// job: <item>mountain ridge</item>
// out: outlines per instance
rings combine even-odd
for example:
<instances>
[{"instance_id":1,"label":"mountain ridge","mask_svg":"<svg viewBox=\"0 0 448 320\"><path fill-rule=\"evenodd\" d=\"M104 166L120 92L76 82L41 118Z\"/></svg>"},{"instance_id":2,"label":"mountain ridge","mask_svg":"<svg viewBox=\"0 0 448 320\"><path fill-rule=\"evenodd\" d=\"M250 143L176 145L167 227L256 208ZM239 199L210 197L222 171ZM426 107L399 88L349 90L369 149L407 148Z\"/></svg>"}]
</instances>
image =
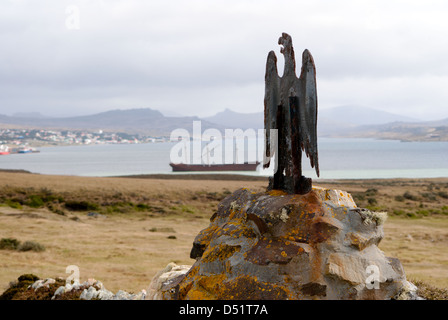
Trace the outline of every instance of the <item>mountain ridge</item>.
<instances>
[{"instance_id":1,"label":"mountain ridge","mask_svg":"<svg viewBox=\"0 0 448 320\"><path fill-rule=\"evenodd\" d=\"M229 128L237 128L246 129L250 128L257 129L264 129L264 112L252 113L241 113L233 111L227 108L225 110L217 113L213 116L202 118L200 119L207 121L228 127Z\"/></svg>"},{"instance_id":2,"label":"mountain ridge","mask_svg":"<svg viewBox=\"0 0 448 320\"><path fill-rule=\"evenodd\" d=\"M169 136L173 130L180 128L192 132L193 121L201 121L201 131L211 128L217 129L223 132L225 128L234 129L264 129L264 113L241 113L226 109L212 116L201 118L194 116L166 116L160 111L149 108L135 108L133 109L116 109L89 115L69 117L27 117L23 114L19 116L12 116L0 115L0 123L5 128L15 126L48 129L99 130L158 136ZM420 121L412 118L370 108L350 106L341 106L333 108L320 110L318 116L318 136L323 137L364 137L386 139L421 140L448 140L448 118L434 121Z\"/></svg>"},{"instance_id":3,"label":"mountain ridge","mask_svg":"<svg viewBox=\"0 0 448 320\"><path fill-rule=\"evenodd\" d=\"M51 118L36 118L16 117L0 115L0 124L27 126L34 128L86 130L98 130L113 131L158 136L169 136L174 129L181 128L191 131L193 122L201 120L197 116L185 117L166 117L160 111L147 108L141 108L139 109L119 109L111 110L90 115L69 117ZM221 127L203 120L201 124L203 129L212 128L222 129Z\"/></svg>"}]
</instances>

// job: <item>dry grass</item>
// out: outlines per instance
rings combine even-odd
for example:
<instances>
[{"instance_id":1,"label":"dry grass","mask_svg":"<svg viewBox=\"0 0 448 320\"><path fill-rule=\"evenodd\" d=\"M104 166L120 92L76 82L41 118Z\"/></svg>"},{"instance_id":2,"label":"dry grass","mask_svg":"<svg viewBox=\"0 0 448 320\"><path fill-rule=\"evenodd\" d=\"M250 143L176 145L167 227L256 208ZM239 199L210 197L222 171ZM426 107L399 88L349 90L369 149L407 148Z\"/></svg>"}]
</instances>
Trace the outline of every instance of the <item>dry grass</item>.
<instances>
[{"instance_id":1,"label":"dry grass","mask_svg":"<svg viewBox=\"0 0 448 320\"><path fill-rule=\"evenodd\" d=\"M72 212L65 209L65 215L58 215L45 208L30 208L24 205L22 209L14 209L6 205L0 206L0 238L15 238L22 242L35 241L45 246L45 252L21 252L10 250L0 250L0 293L7 288L9 282L26 273L33 273L42 278L49 277L67 277L65 270L68 265L77 265L80 269L81 281L90 278L95 278L103 282L107 289L115 292L121 289L130 292L136 292L146 289L155 273L172 261L181 264L193 264L189 256L192 242L197 233L208 225L209 219L220 200L227 194L246 184L236 181L231 181L223 185L218 181L190 181L108 178L92 178L49 176L14 173L0 173L1 190L22 190L39 192L44 188L56 194L60 194L71 199L81 199L101 204L128 201L148 204L152 208L146 211L114 212L104 212L107 218L87 216L87 212ZM172 235L176 239L167 239ZM251 183L250 187L258 188Z\"/></svg>"},{"instance_id":2,"label":"dry grass","mask_svg":"<svg viewBox=\"0 0 448 320\"><path fill-rule=\"evenodd\" d=\"M205 218L188 218L180 217L158 218L135 215L131 217L111 216L106 219L98 218L88 218L80 213L76 215L81 221L74 221L69 218L56 216L46 210L42 210L33 217L2 210L0 229L3 236L36 241L44 245L46 249L44 252L21 252L3 249L0 253L2 270L0 278L3 291L10 281L25 273L32 273L43 277L67 277L65 270L68 265L77 265L80 269L81 281L94 278L103 282L109 290L116 292L120 289L136 292L146 288L154 274L171 261L182 264L190 264L189 253L194 236L208 223ZM176 232L150 232L150 228L165 228L170 226ZM177 239L167 239L169 235L174 235Z\"/></svg>"},{"instance_id":3,"label":"dry grass","mask_svg":"<svg viewBox=\"0 0 448 320\"><path fill-rule=\"evenodd\" d=\"M392 217L386 223L384 229L385 237L379 246L387 255L398 258L404 266L407 275L411 278L423 281L433 286L441 288L448 288L448 217L428 217L420 219L407 219Z\"/></svg>"},{"instance_id":4,"label":"dry grass","mask_svg":"<svg viewBox=\"0 0 448 320\"><path fill-rule=\"evenodd\" d=\"M256 191L264 190L266 181L236 181L99 178L49 176L19 173L0 173L0 196L13 191L39 192L44 189L54 195L61 195L66 202L75 199L89 201L99 205L99 210L108 217L87 217L87 212L75 212L64 208L64 215L51 212L47 207L31 208L25 205L19 210L6 205L0 206L0 238L15 238L22 242L35 241L46 247L44 252L22 252L11 250L0 250L0 292L4 291L10 282L23 274L32 273L42 277L67 277L65 270L68 265L77 265L80 269L81 282L93 277L103 282L107 289L115 292L121 289L130 292L137 292L147 287L155 273L172 261L181 264L192 264L189 254L192 242L197 233L209 224L209 219L221 198L239 188L247 187ZM385 237L380 246L386 255L399 258L405 269L407 276L439 288L448 287L448 218L442 211L423 218L411 218L406 214L389 217L385 224ZM377 210L390 212L396 208L410 213L420 209L439 210L448 204L448 200L440 196L448 188L448 179L418 180L319 181L318 185L345 190L365 197L356 202L360 205L368 204L367 198L375 197ZM123 212L106 210L115 204L124 202L145 205L145 210L134 210L128 206ZM417 200L396 200L396 195L402 195L407 191L415 195ZM436 197L436 201L429 201L427 196L421 196L422 192L430 192L431 187Z\"/></svg>"}]
</instances>

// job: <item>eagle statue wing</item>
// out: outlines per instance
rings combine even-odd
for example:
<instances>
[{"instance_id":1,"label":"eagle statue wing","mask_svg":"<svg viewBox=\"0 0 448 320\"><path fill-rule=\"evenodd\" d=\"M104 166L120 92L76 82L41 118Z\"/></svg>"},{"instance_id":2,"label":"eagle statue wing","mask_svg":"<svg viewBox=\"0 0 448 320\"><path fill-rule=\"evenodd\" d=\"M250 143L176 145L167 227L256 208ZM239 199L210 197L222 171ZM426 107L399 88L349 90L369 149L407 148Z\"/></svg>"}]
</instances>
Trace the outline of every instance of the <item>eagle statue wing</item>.
<instances>
[{"instance_id":1,"label":"eagle statue wing","mask_svg":"<svg viewBox=\"0 0 448 320\"><path fill-rule=\"evenodd\" d=\"M276 138L270 136L276 131L271 131L271 129L278 129L277 124L277 111L280 104L280 78L277 69L277 58L273 50L268 55L266 66L265 81L264 112L265 138L265 145L263 167L268 169L271 159L277 151L271 143L272 142L276 143Z\"/></svg>"},{"instance_id":2,"label":"eagle statue wing","mask_svg":"<svg viewBox=\"0 0 448 320\"><path fill-rule=\"evenodd\" d=\"M317 99L316 76L316 71L314 61L311 53L307 50L305 50L302 55L302 66L301 73L299 78L300 90L301 93L299 99L299 116L300 144L302 149L310 160L311 167L315 168L317 176L319 177L318 150L317 145Z\"/></svg>"}]
</instances>

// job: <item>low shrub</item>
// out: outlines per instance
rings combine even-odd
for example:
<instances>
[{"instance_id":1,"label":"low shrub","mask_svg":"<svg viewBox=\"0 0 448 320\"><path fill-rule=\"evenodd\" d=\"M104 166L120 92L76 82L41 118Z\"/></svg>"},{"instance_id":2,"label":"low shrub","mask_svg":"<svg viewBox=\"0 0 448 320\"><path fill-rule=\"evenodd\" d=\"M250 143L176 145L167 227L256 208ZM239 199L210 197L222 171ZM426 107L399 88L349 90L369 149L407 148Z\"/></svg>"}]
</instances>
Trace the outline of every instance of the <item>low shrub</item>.
<instances>
[{"instance_id":1,"label":"low shrub","mask_svg":"<svg viewBox=\"0 0 448 320\"><path fill-rule=\"evenodd\" d=\"M8 289L0 295L0 300L11 300L15 298L22 293L26 291L28 287L34 283L36 281L40 278L32 274L24 274L26 275L21 275L18 279L18 281L11 282Z\"/></svg>"},{"instance_id":2,"label":"low shrub","mask_svg":"<svg viewBox=\"0 0 448 320\"><path fill-rule=\"evenodd\" d=\"M91 203L87 201L78 201L74 200L72 201L68 201L64 204L67 209L74 211L97 211L100 209L99 205L95 204L96 203Z\"/></svg>"},{"instance_id":3,"label":"low shrub","mask_svg":"<svg viewBox=\"0 0 448 320\"><path fill-rule=\"evenodd\" d=\"M428 216L430 213L428 210L420 209L422 210L417 210L416 213L418 215Z\"/></svg>"},{"instance_id":4,"label":"low shrub","mask_svg":"<svg viewBox=\"0 0 448 320\"><path fill-rule=\"evenodd\" d=\"M448 206L443 206L441 209L441 214L448 215Z\"/></svg>"},{"instance_id":5,"label":"low shrub","mask_svg":"<svg viewBox=\"0 0 448 320\"><path fill-rule=\"evenodd\" d=\"M136 210L139 211L149 211L151 208L151 206L144 204L137 204L135 207Z\"/></svg>"},{"instance_id":6,"label":"low shrub","mask_svg":"<svg viewBox=\"0 0 448 320\"><path fill-rule=\"evenodd\" d=\"M441 191L437 193L438 196L444 198L444 199L448 199L448 193L444 191Z\"/></svg>"},{"instance_id":7,"label":"low shrub","mask_svg":"<svg viewBox=\"0 0 448 320\"><path fill-rule=\"evenodd\" d=\"M36 195L31 195L25 203L27 205L30 207L35 208L39 208L43 207L45 203L44 202L40 196Z\"/></svg>"},{"instance_id":8,"label":"low shrub","mask_svg":"<svg viewBox=\"0 0 448 320\"><path fill-rule=\"evenodd\" d=\"M375 188L370 188L365 191L366 196L373 196L377 194L378 192L379 191Z\"/></svg>"},{"instance_id":9,"label":"low shrub","mask_svg":"<svg viewBox=\"0 0 448 320\"><path fill-rule=\"evenodd\" d=\"M60 206L59 204L55 203L47 203L47 207L50 211L59 215L66 215L64 211Z\"/></svg>"},{"instance_id":10,"label":"low shrub","mask_svg":"<svg viewBox=\"0 0 448 320\"><path fill-rule=\"evenodd\" d=\"M410 191L406 191L403 195L404 198L408 200L416 201L417 199L417 197L409 192Z\"/></svg>"},{"instance_id":11,"label":"low shrub","mask_svg":"<svg viewBox=\"0 0 448 320\"><path fill-rule=\"evenodd\" d=\"M107 206L107 209L106 209L108 213L127 213L131 212L135 210L139 211L134 205L133 203L125 202L118 202L111 205ZM140 211L145 211L143 210L142 210Z\"/></svg>"},{"instance_id":12,"label":"low shrub","mask_svg":"<svg viewBox=\"0 0 448 320\"><path fill-rule=\"evenodd\" d=\"M407 212L406 215L408 218L413 218L411 219L418 218L418 216L413 212Z\"/></svg>"},{"instance_id":13,"label":"low shrub","mask_svg":"<svg viewBox=\"0 0 448 320\"><path fill-rule=\"evenodd\" d=\"M20 245L20 241L14 238L2 238L0 241L0 249L9 250L16 250L18 249Z\"/></svg>"},{"instance_id":14,"label":"low shrub","mask_svg":"<svg viewBox=\"0 0 448 320\"><path fill-rule=\"evenodd\" d=\"M421 193L421 196L427 200L430 201L436 201L436 195L433 193Z\"/></svg>"},{"instance_id":15,"label":"low shrub","mask_svg":"<svg viewBox=\"0 0 448 320\"><path fill-rule=\"evenodd\" d=\"M403 210L394 209L393 212L394 215L404 215L406 212Z\"/></svg>"},{"instance_id":16,"label":"low shrub","mask_svg":"<svg viewBox=\"0 0 448 320\"><path fill-rule=\"evenodd\" d=\"M444 288L438 288L419 280L410 279L410 280L413 284L417 286L417 294L421 297L427 300L448 300L448 289Z\"/></svg>"},{"instance_id":17,"label":"low shrub","mask_svg":"<svg viewBox=\"0 0 448 320\"><path fill-rule=\"evenodd\" d=\"M196 209L192 207L185 205L181 205L180 208L182 212L193 213L197 212L196 211Z\"/></svg>"},{"instance_id":18,"label":"low shrub","mask_svg":"<svg viewBox=\"0 0 448 320\"><path fill-rule=\"evenodd\" d=\"M353 193L352 196L355 201L356 202L360 201L364 201L365 199L365 195L363 194L357 193Z\"/></svg>"},{"instance_id":19,"label":"low shrub","mask_svg":"<svg viewBox=\"0 0 448 320\"><path fill-rule=\"evenodd\" d=\"M16 209L22 209L22 204L21 206L20 202L15 201L7 199L5 203L10 207Z\"/></svg>"},{"instance_id":20,"label":"low shrub","mask_svg":"<svg viewBox=\"0 0 448 320\"><path fill-rule=\"evenodd\" d=\"M25 251L33 251L38 252L45 251L45 247L39 243L34 241L27 241L22 244L18 246L17 250L20 251L24 252Z\"/></svg>"}]
</instances>

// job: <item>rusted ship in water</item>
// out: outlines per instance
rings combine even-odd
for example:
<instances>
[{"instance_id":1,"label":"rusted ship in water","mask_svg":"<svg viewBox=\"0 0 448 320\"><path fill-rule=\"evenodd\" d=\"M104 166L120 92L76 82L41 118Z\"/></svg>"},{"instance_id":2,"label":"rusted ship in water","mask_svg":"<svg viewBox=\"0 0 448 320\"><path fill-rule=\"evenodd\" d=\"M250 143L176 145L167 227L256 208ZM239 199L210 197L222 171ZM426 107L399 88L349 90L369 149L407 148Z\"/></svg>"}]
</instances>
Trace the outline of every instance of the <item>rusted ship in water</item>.
<instances>
[{"instance_id":1,"label":"rusted ship in water","mask_svg":"<svg viewBox=\"0 0 448 320\"><path fill-rule=\"evenodd\" d=\"M200 164L170 163L171 168L172 166L172 171L203 171L255 171L260 163L258 161L254 163L249 163L247 162L239 164L238 163L226 164Z\"/></svg>"}]
</instances>

